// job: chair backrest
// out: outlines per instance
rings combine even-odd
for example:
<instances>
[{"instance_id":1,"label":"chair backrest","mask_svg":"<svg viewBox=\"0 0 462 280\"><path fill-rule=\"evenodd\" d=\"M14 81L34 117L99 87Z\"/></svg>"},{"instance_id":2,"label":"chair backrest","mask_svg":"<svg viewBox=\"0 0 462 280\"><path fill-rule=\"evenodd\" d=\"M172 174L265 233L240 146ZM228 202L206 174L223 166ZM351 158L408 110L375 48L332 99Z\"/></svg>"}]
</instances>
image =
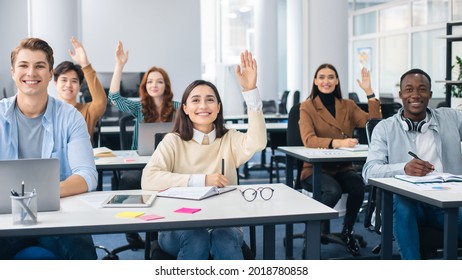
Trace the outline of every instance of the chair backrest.
<instances>
[{"instance_id":1,"label":"chair backrest","mask_svg":"<svg viewBox=\"0 0 462 280\"><path fill-rule=\"evenodd\" d=\"M291 91L288 90L284 91L281 97L281 102L280 100L279 108L278 112L281 114L286 114L288 113L287 108L288 97L290 92Z\"/></svg>"},{"instance_id":2,"label":"chair backrest","mask_svg":"<svg viewBox=\"0 0 462 280\"><path fill-rule=\"evenodd\" d=\"M119 134L120 140L120 149L123 150L130 150L132 141L133 133L131 133L127 131L127 127L132 126L133 126L135 122L134 120L134 116L128 114L124 114L126 115L121 116L119 120L120 136Z\"/></svg>"},{"instance_id":3,"label":"chair backrest","mask_svg":"<svg viewBox=\"0 0 462 280\"><path fill-rule=\"evenodd\" d=\"M349 92L349 99L353 100L356 103L360 103L359 97L358 96L356 92Z\"/></svg>"},{"instance_id":4,"label":"chair backrest","mask_svg":"<svg viewBox=\"0 0 462 280\"><path fill-rule=\"evenodd\" d=\"M102 121L103 120L99 119L96 124L94 132L94 135L92 135L93 139L93 147L101 147L101 131Z\"/></svg>"},{"instance_id":5,"label":"chair backrest","mask_svg":"<svg viewBox=\"0 0 462 280\"><path fill-rule=\"evenodd\" d=\"M396 102L392 103L382 103L381 106L382 112L382 116L384 119L392 116L397 113L402 106L400 103Z\"/></svg>"},{"instance_id":6,"label":"chair backrest","mask_svg":"<svg viewBox=\"0 0 462 280\"><path fill-rule=\"evenodd\" d=\"M288 115L287 138L287 146L303 146L303 142L301 138L299 123L300 117L300 102L291 107ZM301 172L303 165L303 161L295 160L296 165L297 169L294 185L295 190L301 188L300 182L300 178Z\"/></svg>"},{"instance_id":7,"label":"chair backrest","mask_svg":"<svg viewBox=\"0 0 462 280\"><path fill-rule=\"evenodd\" d=\"M154 151L157 148L158 144L162 141L164 137L167 133L156 133L154 136Z\"/></svg>"},{"instance_id":8,"label":"chair backrest","mask_svg":"<svg viewBox=\"0 0 462 280\"><path fill-rule=\"evenodd\" d=\"M366 126L365 125L367 140L368 144L372 143L371 142L373 129L375 128L375 126L383 119L378 118L374 118L367 121Z\"/></svg>"},{"instance_id":9,"label":"chair backrest","mask_svg":"<svg viewBox=\"0 0 462 280\"><path fill-rule=\"evenodd\" d=\"M277 112L277 104L275 100L263 100L262 103L262 108L263 114L276 114ZM247 106L245 102L244 103L244 114L247 114Z\"/></svg>"},{"instance_id":10,"label":"chair backrest","mask_svg":"<svg viewBox=\"0 0 462 280\"><path fill-rule=\"evenodd\" d=\"M300 103L300 91L298 90L294 90L296 91L290 91L288 95L286 107L287 109L287 114L293 106L299 103Z\"/></svg>"}]
</instances>

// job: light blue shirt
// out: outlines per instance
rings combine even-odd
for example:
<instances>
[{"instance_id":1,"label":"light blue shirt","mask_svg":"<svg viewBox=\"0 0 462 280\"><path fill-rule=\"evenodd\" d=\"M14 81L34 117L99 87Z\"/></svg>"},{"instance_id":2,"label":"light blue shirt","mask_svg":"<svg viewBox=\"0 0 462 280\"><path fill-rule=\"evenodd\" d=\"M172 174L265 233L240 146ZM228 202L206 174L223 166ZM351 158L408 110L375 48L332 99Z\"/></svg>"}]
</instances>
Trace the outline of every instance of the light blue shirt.
<instances>
[{"instance_id":1,"label":"light blue shirt","mask_svg":"<svg viewBox=\"0 0 462 280\"><path fill-rule=\"evenodd\" d=\"M363 176L366 181L370 178L377 178L392 177L398 174L404 174L404 167L412 158L407 151L417 151L417 138L418 132L412 131L406 131L403 127L401 116L402 108L397 114L378 123L374 129L369 147L367 160L363 168ZM431 113L431 117L429 120L429 131L434 132L434 140L436 152L441 160L443 170L438 172L446 172L456 174L462 174L462 155L461 151L462 129L462 112L448 108L441 108L437 109L429 109Z\"/></svg>"},{"instance_id":2,"label":"light blue shirt","mask_svg":"<svg viewBox=\"0 0 462 280\"><path fill-rule=\"evenodd\" d=\"M50 96L48 96L47 108L43 116L42 123L44 129L43 142L41 154L41 158L58 158L60 162L60 180L63 181L74 174L80 175L85 181L88 187L88 191L92 191L96 189L97 181L97 175L90 138L88 132L87 126L83 117L72 105L65 103ZM16 102L16 96L14 96L0 101L0 160L13 159L18 159L18 125L14 114L14 110Z\"/></svg>"}]
</instances>

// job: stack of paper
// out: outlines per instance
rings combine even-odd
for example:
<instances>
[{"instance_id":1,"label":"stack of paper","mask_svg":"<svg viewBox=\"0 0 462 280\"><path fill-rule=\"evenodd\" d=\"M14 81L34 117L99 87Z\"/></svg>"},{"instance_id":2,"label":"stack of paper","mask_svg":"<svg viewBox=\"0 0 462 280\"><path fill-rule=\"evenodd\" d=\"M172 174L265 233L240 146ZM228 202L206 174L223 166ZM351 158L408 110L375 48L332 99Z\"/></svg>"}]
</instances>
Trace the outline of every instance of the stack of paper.
<instances>
[{"instance_id":1,"label":"stack of paper","mask_svg":"<svg viewBox=\"0 0 462 280\"><path fill-rule=\"evenodd\" d=\"M94 148L93 151L94 157L115 157L115 154L113 154L112 150L106 147L96 147L98 148Z\"/></svg>"}]
</instances>

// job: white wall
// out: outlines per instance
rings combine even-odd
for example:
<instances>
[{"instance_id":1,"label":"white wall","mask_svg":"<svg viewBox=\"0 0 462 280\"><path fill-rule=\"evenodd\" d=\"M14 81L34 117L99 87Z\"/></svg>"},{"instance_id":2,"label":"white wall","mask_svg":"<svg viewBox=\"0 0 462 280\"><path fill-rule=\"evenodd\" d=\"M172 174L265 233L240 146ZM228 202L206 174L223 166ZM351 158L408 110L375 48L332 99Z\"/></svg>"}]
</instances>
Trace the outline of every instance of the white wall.
<instances>
[{"instance_id":1,"label":"white wall","mask_svg":"<svg viewBox=\"0 0 462 280\"><path fill-rule=\"evenodd\" d=\"M144 72L153 66L163 67L169 74L176 100L180 100L183 92L187 85L194 80L201 78L200 17L200 0L190 0L186 1L178 0L133 0L129 1L123 0L82 0L82 39L93 65L97 72L113 72L115 61L114 54L118 39L123 42L125 49L129 50L129 60L125 67L125 72Z\"/></svg>"},{"instance_id":2,"label":"white wall","mask_svg":"<svg viewBox=\"0 0 462 280\"><path fill-rule=\"evenodd\" d=\"M310 92L315 72L319 65L325 63L330 63L334 65L339 75L343 98L348 98L348 6L348 1L340 0L324 0L322 1L308 1L308 14L306 17L308 21L308 76L306 78L308 82L308 90L303 92L304 96L300 100L304 100Z\"/></svg>"}]
</instances>

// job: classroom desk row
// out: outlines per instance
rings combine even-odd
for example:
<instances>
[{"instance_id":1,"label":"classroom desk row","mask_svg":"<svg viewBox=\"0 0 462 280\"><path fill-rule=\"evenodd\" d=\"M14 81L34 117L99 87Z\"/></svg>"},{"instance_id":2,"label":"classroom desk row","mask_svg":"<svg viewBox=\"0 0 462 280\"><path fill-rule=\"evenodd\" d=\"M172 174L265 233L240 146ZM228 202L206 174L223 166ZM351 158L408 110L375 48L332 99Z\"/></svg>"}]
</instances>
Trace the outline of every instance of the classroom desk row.
<instances>
[{"instance_id":1,"label":"classroom desk row","mask_svg":"<svg viewBox=\"0 0 462 280\"><path fill-rule=\"evenodd\" d=\"M263 259L275 259L275 224L304 223L311 234L307 235L305 239L306 244L305 253L307 259L320 259L320 249L321 245L319 233L321 220L334 218L338 217L338 212L282 184L261 185L254 185L236 186L241 189L271 186L274 190L273 196L268 202L258 198L251 202L246 201L238 190L205 199L200 201L157 197L152 206L148 208L102 208L101 203L111 194L116 192L93 192L77 195L61 199L61 209L58 211L38 213L38 224L29 226L13 225L11 213L0 215L0 237L40 236L70 234L99 234L136 232L222 227L236 227L254 225L263 225ZM165 218L148 221L137 218L119 218L115 216L124 211L133 212L141 211L147 214L154 214ZM199 212L192 214L175 213L174 211L182 207L201 208ZM142 193L147 191L137 190L117 191L119 193Z\"/></svg>"},{"instance_id":2,"label":"classroom desk row","mask_svg":"<svg viewBox=\"0 0 462 280\"><path fill-rule=\"evenodd\" d=\"M271 133L272 132L285 132L287 129L287 123L285 122L267 122L266 124L267 132ZM248 128L248 123L228 123L224 125L229 129L236 129L236 130L245 132ZM101 133L104 134L119 134L120 130L119 126L102 126L101 129ZM131 126L126 128L128 132L133 132L133 126Z\"/></svg>"},{"instance_id":3,"label":"classroom desk row","mask_svg":"<svg viewBox=\"0 0 462 280\"><path fill-rule=\"evenodd\" d=\"M458 230L457 226L458 216L458 208L462 206L462 191L427 191L417 189L414 185L395 178L377 178L375 179L370 179L368 183L383 190L382 203L381 258L384 259L392 259L392 253L393 211L393 194L397 194L417 200L444 209L445 214L444 223L444 250L443 257L446 259L457 259ZM298 159L313 164L313 198L319 199L321 194L321 169L323 163L344 162L365 162L367 158L367 152L354 152L338 150L324 149L311 149L303 147L279 147L277 150L286 154L286 184L293 188L293 181L294 159ZM287 225L286 230L287 240L286 255L289 259L292 255L292 228Z\"/></svg>"}]
</instances>

